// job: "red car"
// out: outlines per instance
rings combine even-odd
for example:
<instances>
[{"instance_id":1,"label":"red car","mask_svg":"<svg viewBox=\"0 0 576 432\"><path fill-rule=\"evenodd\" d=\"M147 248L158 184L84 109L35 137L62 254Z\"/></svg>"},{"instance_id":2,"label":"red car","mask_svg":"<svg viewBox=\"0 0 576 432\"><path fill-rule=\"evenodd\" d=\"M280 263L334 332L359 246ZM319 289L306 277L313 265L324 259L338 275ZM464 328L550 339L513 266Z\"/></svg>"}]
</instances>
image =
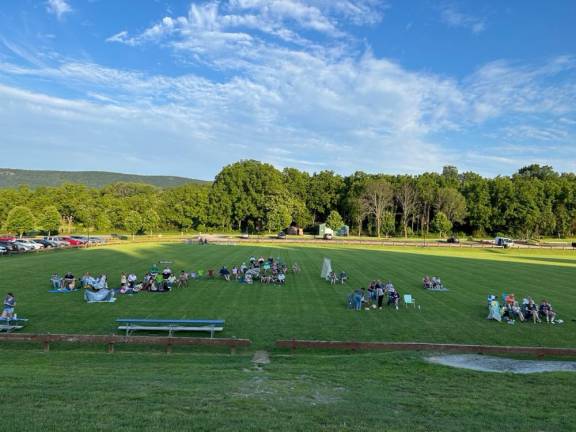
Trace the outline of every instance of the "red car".
<instances>
[{"instance_id":1,"label":"red car","mask_svg":"<svg viewBox=\"0 0 576 432\"><path fill-rule=\"evenodd\" d=\"M0 237L0 242L14 242L16 239L16 237L10 236L3 236L5 237Z\"/></svg>"},{"instance_id":2,"label":"red car","mask_svg":"<svg viewBox=\"0 0 576 432\"><path fill-rule=\"evenodd\" d=\"M83 244L83 242L79 240L71 238L72 237L60 237L60 240L68 242L71 246L78 246Z\"/></svg>"}]
</instances>

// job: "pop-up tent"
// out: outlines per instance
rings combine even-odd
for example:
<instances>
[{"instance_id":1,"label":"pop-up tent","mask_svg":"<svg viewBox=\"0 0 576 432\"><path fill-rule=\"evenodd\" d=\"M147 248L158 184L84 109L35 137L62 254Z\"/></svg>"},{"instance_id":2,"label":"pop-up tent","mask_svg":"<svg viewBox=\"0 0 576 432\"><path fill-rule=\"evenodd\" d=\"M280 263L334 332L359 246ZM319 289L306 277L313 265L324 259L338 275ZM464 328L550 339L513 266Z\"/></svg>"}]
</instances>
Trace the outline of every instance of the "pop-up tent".
<instances>
[{"instance_id":1,"label":"pop-up tent","mask_svg":"<svg viewBox=\"0 0 576 432\"><path fill-rule=\"evenodd\" d=\"M324 258L321 273L321 278L326 279L328 276L332 271L331 260L328 258Z\"/></svg>"}]
</instances>

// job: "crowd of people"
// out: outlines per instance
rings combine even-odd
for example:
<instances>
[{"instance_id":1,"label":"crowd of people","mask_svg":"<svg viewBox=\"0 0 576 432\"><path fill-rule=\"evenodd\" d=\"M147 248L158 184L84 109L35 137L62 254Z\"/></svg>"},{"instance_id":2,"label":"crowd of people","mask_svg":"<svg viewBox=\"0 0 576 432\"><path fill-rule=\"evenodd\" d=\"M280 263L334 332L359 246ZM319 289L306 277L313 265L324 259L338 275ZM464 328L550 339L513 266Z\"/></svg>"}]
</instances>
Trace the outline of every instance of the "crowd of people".
<instances>
[{"instance_id":1,"label":"crowd of people","mask_svg":"<svg viewBox=\"0 0 576 432\"><path fill-rule=\"evenodd\" d=\"M331 285L335 285L338 283L343 284L348 281L348 276L346 272L342 271L338 274L335 273L337 272L332 271L328 274L327 279Z\"/></svg>"},{"instance_id":2,"label":"crowd of people","mask_svg":"<svg viewBox=\"0 0 576 432\"><path fill-rule=\"evenodd\" d=\"M389 281L385 284L378 280L374 280L369 284L368 288L358 288L348 295L347 302L349 309L358 310L382 309L384 304L393 307L398 310L400 298L400 294L391 281Z\"/></svg>"},{"instance_id":3,"label":"crowd of people","mask_svg":"<svg viewBox=\"0 0 576 432\"><path fill-rule=\"evenodd\" d=\"M504 293L501 298L503 303L501 305L496 296L492 294L488 296L488 309L489 313L487 317L488 320L495 320L499 322L505 322L513 324L517 321L526 322L540 323L544 321L551 324L562 323L562 320L557 319L557 315L552 306L545 298L538 304L530 297L523 298L521 305L516 299L515 294L508 294Z\"/></svg>"},{"instance_id":4,"label":"crowd of people","mask_svg":"<svg viewBox=\"0 0 576 432\"><path fill-rule=\"evenodd\" d=\"M444 290L445 288L440 278L435 276L429 277L431 276L426 275L423 279L423 286L425 289L432 290Z\"/></svg>"},{"instance_id":5,"label":"crowd of people","mask_svg":"<svg viewBox=\"0 0 576 432\"><path fill-rule=\"evenodd\" d=\"M274 284L283 285L286 281L286 275L289 270L288 266L278 258L269 257L267 260L261 255L258 259L254 256L250 256L247 263L242 261L242 264L233 266L230 272L224 265L220 270L220 276L228 281L232 279L239 281L241 283L252 284L257 280L264 284ZM292 264L292 272L297 273L301 270L297 262Z\"/></svg>"}]
</instances>

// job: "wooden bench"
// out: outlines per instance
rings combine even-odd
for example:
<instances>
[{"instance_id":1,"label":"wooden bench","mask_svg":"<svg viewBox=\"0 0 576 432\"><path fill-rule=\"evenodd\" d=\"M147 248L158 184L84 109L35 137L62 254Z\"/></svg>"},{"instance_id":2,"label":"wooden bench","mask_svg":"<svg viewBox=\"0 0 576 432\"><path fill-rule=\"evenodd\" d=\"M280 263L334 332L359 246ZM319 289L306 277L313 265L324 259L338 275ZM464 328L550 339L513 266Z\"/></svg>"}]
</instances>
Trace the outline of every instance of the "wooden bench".
<instances>
[{"instance_id":1,"label":"wooden bench","mask_svg":"<svg viewBox=\"0 0 576 432\"><path fill-rule=\"evenodd\" d=\"M223 331L225 320L182 319L161 319L139 318L120 318L115 321L119 323L118 330L126 331L126 337L136 330L157 331L168 331L170 337L177 331L201 331L210 332L210 337L213 338L215 332Z\"/></svg>"},{"instance_id":2,"label":"wooden bench","mask_svg":"<svg viewBox=\"0 0 576 432\"><path fill-rule=\"evenodd\" d=\"M21 318L0 318L0 331L11 332L15 330L18 330L24 327L24 325L28 320L29 319Z\"/></svg>"}]
</instances>

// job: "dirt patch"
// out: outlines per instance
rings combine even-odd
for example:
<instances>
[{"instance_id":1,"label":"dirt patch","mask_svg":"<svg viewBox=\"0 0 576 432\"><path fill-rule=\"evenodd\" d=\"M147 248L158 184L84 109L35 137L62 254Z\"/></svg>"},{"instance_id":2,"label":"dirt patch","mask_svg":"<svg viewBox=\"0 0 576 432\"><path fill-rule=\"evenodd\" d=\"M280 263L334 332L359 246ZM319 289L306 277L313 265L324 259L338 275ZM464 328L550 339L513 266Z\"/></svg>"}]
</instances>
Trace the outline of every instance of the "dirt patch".
<instances>
[{"instance_id":1,"label":"dirt patch","mask_svg":"<svg viewBox=\"0 0 576 432\"><path fill-rule=\"evenodd\" d=\"M252 361L255 364L259 366L266 365L270 363L270 359L269 355L267 351L256 351L253 356Z\"/></svg>"},{"instance_id":2,"label":"dirt patch","mask_svg":"<svg viewBox=\"0 0 576 432\"><path fill-rule=\"evenodd\" d=\"M520 360L473 354L465 354L461 355L444 355L427 357L426 360L431 363L465 369L485 372L508 373L524 374L548 372L576 372L576 361L551 361L529 360Z\"/></svg>"}]
</instances>

